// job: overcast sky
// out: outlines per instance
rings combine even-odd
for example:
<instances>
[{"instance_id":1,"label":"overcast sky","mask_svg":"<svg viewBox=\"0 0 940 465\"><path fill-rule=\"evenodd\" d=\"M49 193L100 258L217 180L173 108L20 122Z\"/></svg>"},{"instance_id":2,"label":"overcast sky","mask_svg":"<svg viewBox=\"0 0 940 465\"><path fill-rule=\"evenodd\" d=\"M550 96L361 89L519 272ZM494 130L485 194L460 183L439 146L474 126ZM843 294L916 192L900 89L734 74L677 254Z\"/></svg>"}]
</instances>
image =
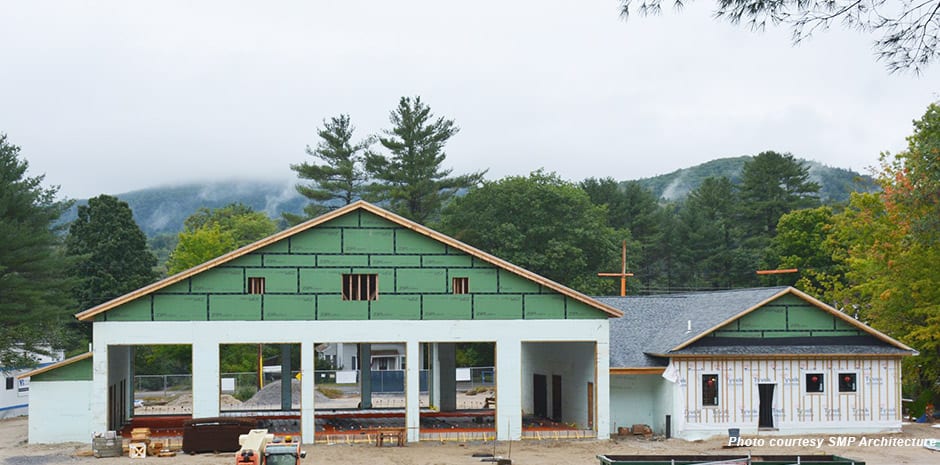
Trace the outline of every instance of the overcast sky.
<instances>
[{"instance_id":1,"label":"overcast sky","mask_svg":"<svg viewBox=\"0 0 940 465\"><path fill-rule=\"evenodd\" d=\"M617 0L537 0L453 2L436 0L252 2L0 1L0 131L20 147L33 175L42 174L67 197L80 198L193 180L244 177L291 180L290 164L305 161L304 146L318 142L315 132L325 118L348 112L362 137L382 130L401 96L420 95L436 114L454 119L461 130L447 146L447 163L456 173L488 168L490 180L544 168L571 180L610 176L621 180L653 176L713 159L775 150L860 172L877 163L879 152L902 150L912 124L940 94L940 62L919 76L889 73L874 58L870 35L832 29L794 48L787 29L773 29L760 34L710 18L714 2L701 1L659 17L619 19Z\"/></svg>"}]
</instances>

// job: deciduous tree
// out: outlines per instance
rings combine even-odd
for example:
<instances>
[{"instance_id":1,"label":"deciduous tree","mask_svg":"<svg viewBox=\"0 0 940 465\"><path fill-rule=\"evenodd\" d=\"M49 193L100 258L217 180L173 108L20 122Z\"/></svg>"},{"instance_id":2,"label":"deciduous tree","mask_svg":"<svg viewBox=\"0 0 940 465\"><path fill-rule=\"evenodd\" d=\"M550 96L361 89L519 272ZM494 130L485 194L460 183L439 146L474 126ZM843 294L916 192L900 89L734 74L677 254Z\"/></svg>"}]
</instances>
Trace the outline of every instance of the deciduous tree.
<instances>
[{"instance_id":1,"label":"deciduous tree","mask_svg":"<svg viewBox=\"0 0 940 465\"><path fill-rule=\"evenodd\" d=\"M213 210L202 208L187 219L184 224L184 231L180 233L176 248L170 255L167 266L170 274L179 272L202 263L273 234L277 228L273 220L243 204L232 204L225 207Z\"/></svg>"},{"instance_id":2,"label":"deciduous tree","mask_svg":"<svg viewBox=\"0 0 940 465\"><path fill-rule=\"evenodd\" d=\"M452 202L444 211L441 228L444 232L483 250L556 281L585 292L610 293L615 285L611 280L598 280L596 272L619 268L620 241L627 232L617 232L606 224L606 208L592 204L587 194L575 185L562 180L556 174L537 171L526 177L512 176L484 184Z\"/></svg>"}]
</instances>

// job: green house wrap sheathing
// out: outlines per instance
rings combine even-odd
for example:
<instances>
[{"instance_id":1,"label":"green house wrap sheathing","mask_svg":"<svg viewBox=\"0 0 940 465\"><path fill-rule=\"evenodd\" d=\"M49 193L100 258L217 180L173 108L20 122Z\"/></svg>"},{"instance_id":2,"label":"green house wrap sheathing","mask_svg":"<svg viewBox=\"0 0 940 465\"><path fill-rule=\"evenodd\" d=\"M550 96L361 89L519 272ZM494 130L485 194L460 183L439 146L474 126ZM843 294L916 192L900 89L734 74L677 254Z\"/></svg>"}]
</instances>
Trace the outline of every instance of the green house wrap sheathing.
<instances>
[{"instance_id":1,"label":"green house wrap sheathing","mask_svg":"<svg viewBox=\"0 0 940 465\"><path fill-rule=\"evenodd\" d=\"M34 375L30 377L30 382L59 381L91 381L93 373L93 362L91 358L75 361L75 362L60 366L45 372Z\"/></svg>"},{"instance_id":2,"label":"green house wrap sheathing","mask_svg":"<svg viewBox=\"0 0 940 465\"><path fill-rule=\"evenodd\" d=\"M467 320L544 319L603 319L610 315L570 297L432 238L364 210L353 211L191 276L181 281L125 303L94 317L99 321L347 320ZM370 301L346 301L342 297L343 274L377 274L378 298ZM249 278L264 278L264 294L249 294ZM454 294L453 278L468 278L468 294Z\"/></svg>"},{"instance_id":3,"label":"green house wrap sheathing","mask_svg":"<svg viewBox=\"0 0 940 465\"><path fill-rule=\"evenodd\" d=\"M847 323L843 320L830 313L822 311L810 303L793 295L788 294L770 302L713 332L712 337L753 338L807 337L828 336L854 336L865 335L863 331Z\"/></svg>"}]
</instances>

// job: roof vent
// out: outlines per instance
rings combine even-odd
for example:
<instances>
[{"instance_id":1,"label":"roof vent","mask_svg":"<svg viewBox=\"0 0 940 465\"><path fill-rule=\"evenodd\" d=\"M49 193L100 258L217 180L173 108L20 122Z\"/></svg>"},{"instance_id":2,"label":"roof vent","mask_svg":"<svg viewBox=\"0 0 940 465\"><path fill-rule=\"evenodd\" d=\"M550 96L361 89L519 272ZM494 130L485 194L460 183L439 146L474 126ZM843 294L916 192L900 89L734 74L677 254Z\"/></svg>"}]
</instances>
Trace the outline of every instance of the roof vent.
<instances>
[{"instance_id":1,"label":"roof vent","mask_svg":"<svg viewBox=\"0 0 940 465\"><path fill-rule=\"evenodd\" d=\"M687 327L686 334L693 332L692 331L692 321L690 320L689 319L687 323Z\"/></svg>"}]
</instances>

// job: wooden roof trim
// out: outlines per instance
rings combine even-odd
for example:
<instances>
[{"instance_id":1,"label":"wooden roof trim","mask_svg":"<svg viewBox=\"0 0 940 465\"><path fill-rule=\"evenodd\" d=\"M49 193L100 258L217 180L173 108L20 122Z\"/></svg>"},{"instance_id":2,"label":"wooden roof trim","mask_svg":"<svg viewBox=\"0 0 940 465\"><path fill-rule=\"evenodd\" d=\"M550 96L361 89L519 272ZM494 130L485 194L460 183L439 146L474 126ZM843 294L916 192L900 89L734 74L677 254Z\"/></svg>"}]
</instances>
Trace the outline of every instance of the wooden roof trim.
<instances>
[{"instance_id":1,"label":"wooden roof trim","mask_svg":"<svg viewBox=\"0 0 940 465\"><path fill-rule=\"evenodd\" d=\"M603 312L610 317L621 317L623 312L613 307L604 304L574 290L543 277L419 224L364 201L360 200L285 230L154 283L76 314L75 317L82 321L87 321L100 314L128 302L172 285L286 238L310 229L359 209L364 210L411 230L469 254L481 260L530 280Z\"/></svg>"},{"instance_id":2,"label":"wooden roof trim","mask_svg":"<svg viewBox=\"0 0 940 465\"><path fill-rule=\"evenodd\" d=\"M746 310L727 319L687 341L671 349L671 351L676 351L684 348L705 337L720 328L742 317L787 294L792 294L806 301L820 309L837 317L857 328L892 346L915 353L919 353L912 348L862 323L813 297L793 287L788 287Z\"/></svg>"},{"instance_id":3,"label":"wooden roof trim","mask_svg":"<svg viewBox=\"0 0 940 465\"><path fill-rule=\"evenodd\" d=\"M52 364L16 376L17 379L21 379L31 377L57 369L74 363L83 360L93 357L93 352L87 352Z\"/></svg>"},{"instance_id":4,"label":"wooden roof trim","mask_svg":"<svg viewBox=\"0 0 940 465\"><path fill-rule=\"evenodd\" d=\"M76 318L82 321L87 321L97 315L135 299L172 285L198 274L228 262L293 235L307 230L348 213L360 207L359 201L327 213L238 249L166 278L76 314Z\"/></svg>"},{"instance_id":5,"label":"wooden roof trim","mask_svg":"<svg viewBox=\"0 0 940 465\"><path fill-rule=\"evenodd\" d=\"M916 350L877 330L871 327L809 295L795 288L790 287L789 292L810 302L819 308L832 314L849 324L857 328L870 334L883 342L901 349L910 351L916 354Z\"/></svg>"},{"instance_id":6,"label":"wooden roof trim","mask_svg":"<svg viewBox=\"0 0 940 465\"><path fill-rule=\"evenodd\" d=\"M613 367L609 369L610 374L615 375L660 375L664 373L666 367Z\"/></svg>"}]
</instances>

